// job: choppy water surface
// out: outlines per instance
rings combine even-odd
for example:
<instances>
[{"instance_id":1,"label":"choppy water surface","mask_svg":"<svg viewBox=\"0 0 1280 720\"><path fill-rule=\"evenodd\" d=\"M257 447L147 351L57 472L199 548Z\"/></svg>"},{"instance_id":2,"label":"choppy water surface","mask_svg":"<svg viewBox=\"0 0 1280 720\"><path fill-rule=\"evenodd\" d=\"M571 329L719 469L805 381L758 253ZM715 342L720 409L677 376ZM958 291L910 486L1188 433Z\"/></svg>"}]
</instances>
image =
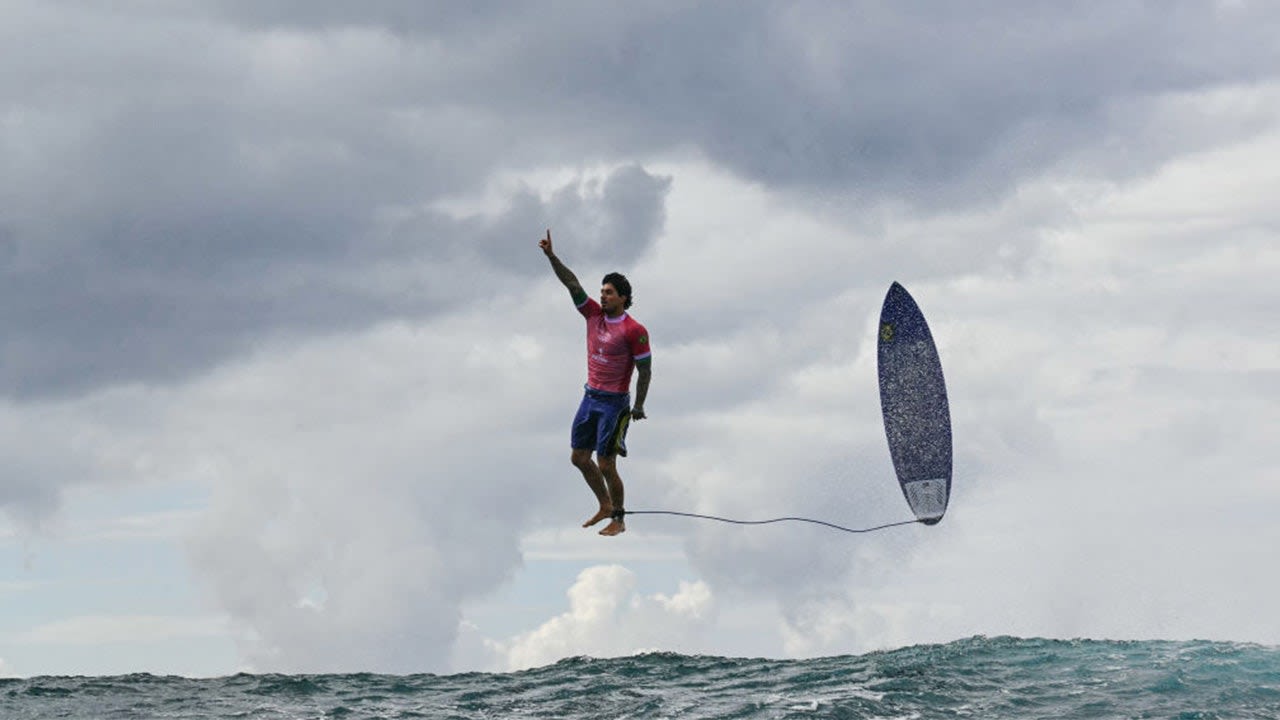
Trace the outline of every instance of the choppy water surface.
<instances>
[{"instance_id":1,"label":"choppy water surface","mask_svg":"<svg viewBox=\"0 0 1280 720\"><path fill-rule=\"evenodd\" d=\"M42 718L349 718L555 718L593 720L620 718L1280 718L1280 649L1236 643L1067 641L979 637L942 645L917 646L888 652L797 661L739 659L659 653L616 659L574 658L540 669L508 674L412 675L240 675L212 680L138 675L93 678L63 677L0 680L0 719L15 720Z\"/></svg>"}]
</instances>

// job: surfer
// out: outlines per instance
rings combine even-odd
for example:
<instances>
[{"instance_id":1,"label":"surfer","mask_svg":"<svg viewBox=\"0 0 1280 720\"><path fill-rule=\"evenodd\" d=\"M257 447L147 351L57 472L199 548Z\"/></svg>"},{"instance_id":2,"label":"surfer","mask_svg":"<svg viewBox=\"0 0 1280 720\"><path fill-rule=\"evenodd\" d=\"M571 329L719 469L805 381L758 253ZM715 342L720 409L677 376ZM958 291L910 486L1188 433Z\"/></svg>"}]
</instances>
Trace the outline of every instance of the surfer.
<instances>
[{"instance_id":1,"label":"surfer","mask_svg":"<svg viewBox=\"0 0 1280 720\"><path fill-rule=\"evenodd\" d=\"M589 528L607 517L611 521L599 534L613 537L625 531L624 488L616 466L617 456L626 456L625 437L629 421L645 419L644 404L651 377L651 355L647 330L625 311L632 305L632 289L627 279L621 273L611 272L602 279L599 302L591 299L576 277L554 254L550 230L539 243L559 280L566 286L577 309L586 319L587 363L588 369L584 395L573 422L571 436L571 463L580 470L599 503L599 510L582 525ZM629 393L633 369L638 370L635 404L631 406Z\"/></svg>"}]
</instances>

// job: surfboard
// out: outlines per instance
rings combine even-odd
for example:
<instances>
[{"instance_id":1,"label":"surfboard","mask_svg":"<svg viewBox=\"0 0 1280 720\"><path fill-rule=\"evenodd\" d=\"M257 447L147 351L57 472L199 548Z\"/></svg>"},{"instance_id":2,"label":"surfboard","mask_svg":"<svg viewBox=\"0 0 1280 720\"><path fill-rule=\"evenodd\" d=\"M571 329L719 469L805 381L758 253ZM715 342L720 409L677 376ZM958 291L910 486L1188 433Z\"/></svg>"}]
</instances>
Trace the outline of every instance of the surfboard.
<instances>
[{"instance_id":1,"label":"surfboard","mask_svg":"<svg viewBox=\"0 0 1280 720\"><path fill-rule=\"evenodd\" d=\"M949 407L939 355L927 323L917 303L901 284L894 282L886 294L879 321L878 374L883 422L895 472L905 498L919 521L931 525L941 520L947 508L952 482L952 438Z\"/></svg>"}]
</instances>

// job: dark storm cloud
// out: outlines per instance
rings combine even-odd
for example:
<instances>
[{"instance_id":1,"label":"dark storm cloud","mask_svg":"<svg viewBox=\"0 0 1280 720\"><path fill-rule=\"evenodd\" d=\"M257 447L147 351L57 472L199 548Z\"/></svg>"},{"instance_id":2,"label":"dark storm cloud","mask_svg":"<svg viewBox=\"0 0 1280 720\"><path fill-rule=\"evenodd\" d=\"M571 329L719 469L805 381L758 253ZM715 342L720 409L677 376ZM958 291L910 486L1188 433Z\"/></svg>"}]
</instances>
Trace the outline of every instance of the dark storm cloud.
<instances>
[{"instance_id":1,"label":"dark storm cloud","mask_svg":"<svg viewBox=\"0 0 1280 720\"><path fill-rule=\"evenodd\" d=\"M752 180L859 201L890 197L926 208L997 198L1018 180L1076 156L1108 172L1142 172L1170 152L1150 133L1153 97L1272 78L1279 52L1269 36L1271 6L1196 3L1087 5L987 3L958 10L947 4L680 3L631 5L512 3L191 2L168 4L15 3L6 7L0 59L11 71L0 80L0 394L21 397L74 392L112 382L179 378L212 366L271 332L331 332L394 316L418 316L447 308L451 284L476 283L494 272L526 276L543 270L520 245L549 225L583 241L592 257L624 265L642 254L660 230L666 182L637 167L620 170L598 187L570 187L545 202L531 192L515 198L502 218L455 219L418 210L447 195L477 191L499 169L628 162L691 150ZM422 267L418 283L385 269ZM408 212L413 221L387 225L385 215ZM1205 135L1241 131L1204 122Z\"/></svg>"},{"instance_id":2,"label":"dark storm cloud","mask_svg":"<svg viewBox=\"0 0 1280 720\"><path fill-rule=\"evenodd\" d=\"M542 227L557 226L587 239L593 252L625 260L642 253L660 229L665 181L655 181L638 167L627 168L597 187L565 187L546 205L530 192L499 218L456 219L437 213L415 211L415 223L386 223L382 215L428 204L445 193L475 191L513 143L491 108L460 109L446 96L434 97L429 85L443 75L424 61L401 66L358 41L300 69L290 64L325 54L324 38L277 39L215 25L174 5L152 18L144 4L116 14L70 4L14 13L9 39L65 20L67 32L51 36L46 47L9 44L10 66L24 68L3 82L5 175L0 184L0 392L13 398L75 392L105 383L182 378L253 344L264 332L331 332L391 317L438 313L456 296L447 286L481 280L492 269L526 275L544 270L528 250ZM422 276L388 278L383 267L422 267Z\"/></svg>"},{"instance_id":3,"label":"dark storm cloud","mask_svg":"<svg viewBox=\"0 0 1280 720\"><path fill-rule=\"evenodd\" d=\"M1 290L0 321L8 329L1 341L0 390L21 398L77 390L101 383L177 379L251 345L259 334L276 331L329 332L392 317L417 317L445 310L486 281L486 269L525 276L546 271L535 252L539 228L555 225L558 237L574 238L577 259L628 262L644 251L662 227L662 200L669 183L633 166L616 171L597 186L566 185L546 204L532 194L521 195L510 209L493 217L453 218L435 211L378 232L343 213L313 216L255 205L167 217L139 217L116 226L86 228L101 233L76 239L77 250L24 271L9 272ZM391 265L420 267L420 273L385 274L380 269Z\"/></svg>"},{"instance_id":4,"label":"dark storm cloud","mask_svg":"<svg viewBox=\"0 0 1280 720\"><path fill-rule=\"evenodd\" d=\"M639 6L590 3L498 3L446 9L414 3L226 3L215 6L228 18L272 28L378 28L443 47L454 73L438 87L465 102L506 109L530 121L521 132L542 135L538 120L554 121L553 136L571 131L581 153L695 144L719 163L769 183L843 187L864 195L902 196L924 202L981 198L1082 148L1108 140L1133 143L1124 150L1139 172L1162 158L1159 145L1125 122L1150 110L1133 100L1272 79L1280 68L1280 49L1268 40L1277 12L1264 4L1198 2L1097 4L990 2L960 6L946 3L647 3Z\"/></svg>"}]
</instances>

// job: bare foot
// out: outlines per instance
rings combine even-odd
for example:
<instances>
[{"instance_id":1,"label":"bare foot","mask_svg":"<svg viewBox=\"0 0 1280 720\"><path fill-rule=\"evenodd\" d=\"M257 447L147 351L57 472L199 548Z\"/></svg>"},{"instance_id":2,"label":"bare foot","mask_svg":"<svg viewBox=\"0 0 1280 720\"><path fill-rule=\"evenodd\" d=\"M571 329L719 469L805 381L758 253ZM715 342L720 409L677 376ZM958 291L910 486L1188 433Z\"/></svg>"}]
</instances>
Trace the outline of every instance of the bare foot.
<instances>
[{"instance_id":1,"label":"bare foot","mask_svg":"<svg viewBox=\"0 0 1280 720\"><path fill-rule=\"evenodd\" d=\"M626 531L624 522L620 519L615 518L610 523L610 524L600 531L599 534L605 536L616 536Z\"/></svg>"},{"instance_id":2,"label":"bare foot","mask_svg":"<svg viewBox=\"0 0 1280 720\"><path fill-rule=\"evenodd\" d=\"M583 523L582 527L586 528L595 525L600 521L611 516L612 512L612 507L601 506L598 512L587 521Z\"/></svg>"}]
</instances>

